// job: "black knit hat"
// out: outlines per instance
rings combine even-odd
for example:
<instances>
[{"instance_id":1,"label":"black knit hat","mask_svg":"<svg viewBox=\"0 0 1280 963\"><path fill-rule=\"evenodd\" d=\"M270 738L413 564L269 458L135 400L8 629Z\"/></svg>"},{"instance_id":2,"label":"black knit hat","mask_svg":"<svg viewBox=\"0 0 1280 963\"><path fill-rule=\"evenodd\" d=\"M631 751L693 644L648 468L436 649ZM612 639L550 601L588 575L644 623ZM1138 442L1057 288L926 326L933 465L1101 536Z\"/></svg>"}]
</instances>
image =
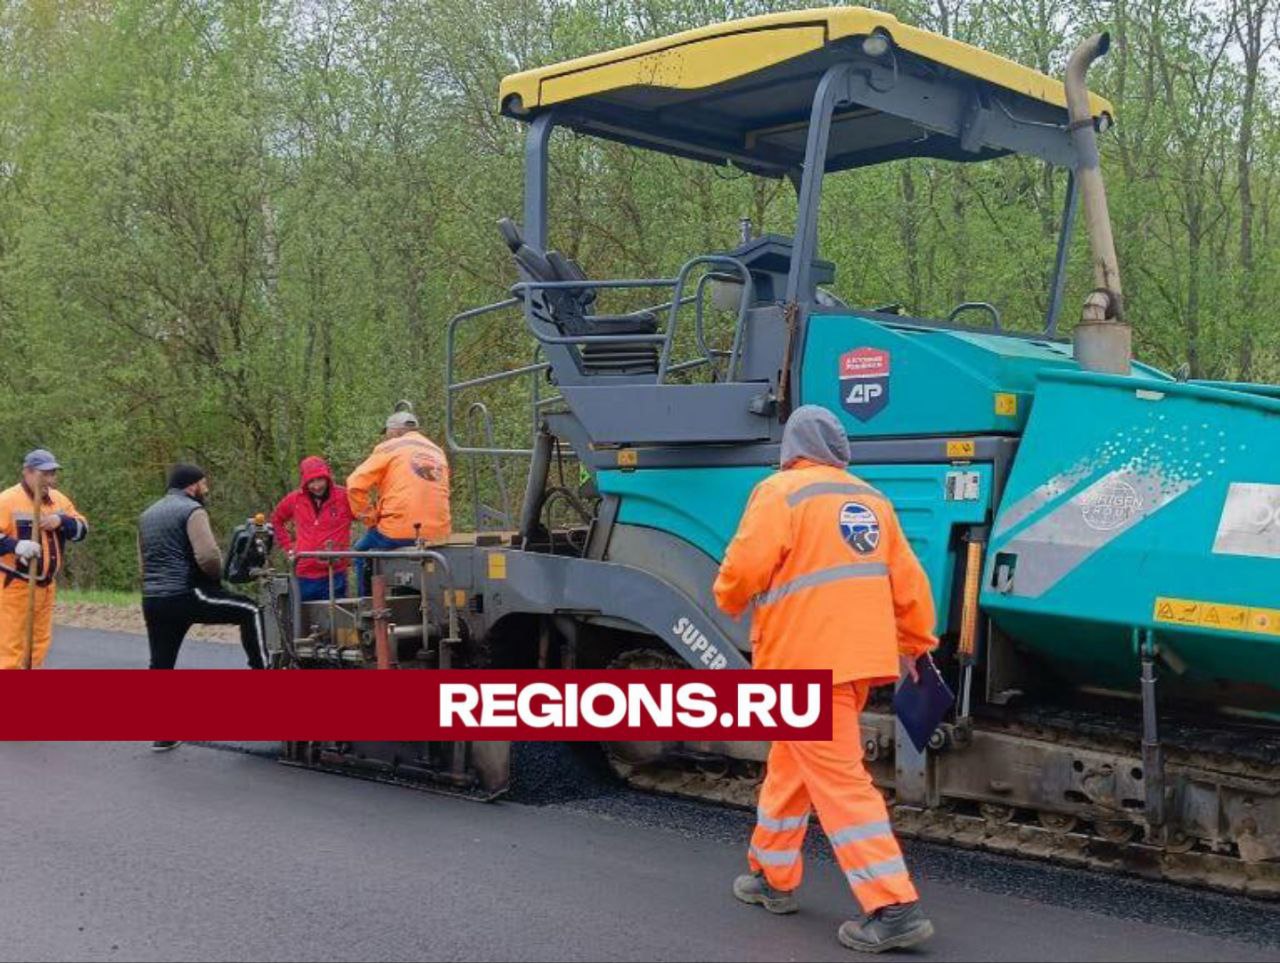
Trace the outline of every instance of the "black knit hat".
<instances>
[{"instance_id":1,"label":"black knit hat","mask_svg":"<svg viewBox=\"0 0 1280 963\"><path fill-rule=\"evenodd\" d=\"M206 477L206 473L196 465L178 463L172 467L168 479L168 489L183 489L200 481Z\"/></svg>"}]
</instances>

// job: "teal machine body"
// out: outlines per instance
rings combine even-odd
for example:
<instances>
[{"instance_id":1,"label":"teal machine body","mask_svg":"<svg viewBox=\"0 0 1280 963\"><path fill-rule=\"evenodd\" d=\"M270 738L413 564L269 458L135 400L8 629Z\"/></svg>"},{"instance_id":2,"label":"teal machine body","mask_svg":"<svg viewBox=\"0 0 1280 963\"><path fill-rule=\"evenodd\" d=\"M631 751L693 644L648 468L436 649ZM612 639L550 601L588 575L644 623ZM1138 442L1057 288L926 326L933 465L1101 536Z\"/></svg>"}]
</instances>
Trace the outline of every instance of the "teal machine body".
<instances>
[{"instance_id":1,"label":"teal machine body","mask_svg":"<svg viewBox=\"0 0 1280 963\"><path fill-rule=\"evenodd\" d=\"M873 315L815 314L808 321L799 401L825 406L842 418L856 457L850 470L891 498L932 583L943 635L956 629L955 587L967 538L988 540L981 596L982 611L996 629L1075 687L1132 690L1136 672L1135 630L1157 632L1171 693L1230 707L1263 709L1280 703L1280 402L1267 387L1183 384L1139 363L1127 378L1080 372L1069 344L1044 339L940 328ZM764 465L600 471L599 490L619 498L619 522L666 531L719 561L754 485L778 466ZM896 439L912 453L909 461L880 462L860 456L860 443ZM1009 439L1010 464L978 460L976 439Z\"/></svg>"}]
</instances>

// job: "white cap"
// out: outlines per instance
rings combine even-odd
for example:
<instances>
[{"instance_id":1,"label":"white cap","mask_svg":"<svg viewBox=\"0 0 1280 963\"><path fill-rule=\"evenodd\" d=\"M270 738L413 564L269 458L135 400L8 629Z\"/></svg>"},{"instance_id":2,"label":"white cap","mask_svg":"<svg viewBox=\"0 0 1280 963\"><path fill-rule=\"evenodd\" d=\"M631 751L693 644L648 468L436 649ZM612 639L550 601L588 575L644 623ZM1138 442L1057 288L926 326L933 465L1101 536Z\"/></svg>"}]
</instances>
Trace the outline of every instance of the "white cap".
<instances>
[{"instance_id":1,"label":"white cap","mask_svg":"<svg viewBox=\"0 0 1280 963\"><path fill-rule=\"evenodd\" d=\"M419 423L415 415L410 411L397 411L388 417L386 421L386 430L405 428L419 428Z\"/></svg>"}]
</instances>

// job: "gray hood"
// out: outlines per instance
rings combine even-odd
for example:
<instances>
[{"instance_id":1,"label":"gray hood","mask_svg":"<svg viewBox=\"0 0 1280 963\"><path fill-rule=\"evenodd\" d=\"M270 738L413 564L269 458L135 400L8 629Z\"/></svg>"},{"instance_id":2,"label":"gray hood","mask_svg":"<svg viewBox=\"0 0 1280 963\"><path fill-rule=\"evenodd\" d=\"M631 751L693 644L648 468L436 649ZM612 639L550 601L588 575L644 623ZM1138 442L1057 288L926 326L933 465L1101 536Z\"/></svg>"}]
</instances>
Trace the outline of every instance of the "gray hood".
<instances>
[{"instance_id":1,"label":"gray hood","mask_svg":"<svg viewBox=\"0 0 1280 963\"><path fill-rule=\"evenodd\" d=\"M850 447L845 430L835 415L827 409L816 405L805 405L795 409L787 421L783 433L781 452L781 465L785 469L799 458L840 468L847 468L850 458Z\"/></svg>"}]
</instances>

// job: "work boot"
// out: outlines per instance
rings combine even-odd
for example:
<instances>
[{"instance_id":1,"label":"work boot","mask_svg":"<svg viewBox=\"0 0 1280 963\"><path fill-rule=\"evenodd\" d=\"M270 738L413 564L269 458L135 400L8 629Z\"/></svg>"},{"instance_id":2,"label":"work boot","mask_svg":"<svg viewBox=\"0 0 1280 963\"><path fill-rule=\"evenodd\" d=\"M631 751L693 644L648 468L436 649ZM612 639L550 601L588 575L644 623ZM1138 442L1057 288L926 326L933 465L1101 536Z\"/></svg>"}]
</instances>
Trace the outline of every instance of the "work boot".
<instances>
[{"instance_id":1,"label":"work boot","mask_svg":"<svg viewBox=\"0 0 1280 963\"><path fill-rule=\"evenodd\" d=\"M733 885L734 896L744 903L763 906L768 912L781 915L793 913L798 910L798 904L793 892L776 890L769 886L762 873L752 873L738 876Z\"/></svg>"},{"instance_id":2,"label":"work boot","mask_svg":"<svg viewBox=\"0 0 1280 963\"><path fill-rule=\"evenodd\" d=\"M171 750L180 745L183 741L154 741L151 747L152 752L162 752Z\"/></svg>"},{"instance_id":3,"label":"work boot","mask_svg":"<svg viewBox=\"0 0 1280 963\"><path fill-rule=\"evenodd\" d=\"M872 913L860 921L847 921L840 926L837 934L840 943L846 947L861 952L878 953L893 949L901 949L916 946L928 940L934 933L933 925L924 915L918 902L894 904L884 907Z\"/></svg>"}]
</instances>

